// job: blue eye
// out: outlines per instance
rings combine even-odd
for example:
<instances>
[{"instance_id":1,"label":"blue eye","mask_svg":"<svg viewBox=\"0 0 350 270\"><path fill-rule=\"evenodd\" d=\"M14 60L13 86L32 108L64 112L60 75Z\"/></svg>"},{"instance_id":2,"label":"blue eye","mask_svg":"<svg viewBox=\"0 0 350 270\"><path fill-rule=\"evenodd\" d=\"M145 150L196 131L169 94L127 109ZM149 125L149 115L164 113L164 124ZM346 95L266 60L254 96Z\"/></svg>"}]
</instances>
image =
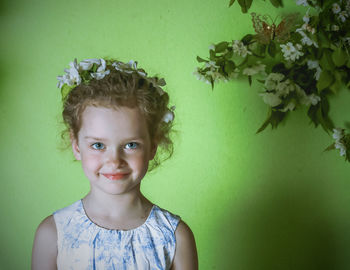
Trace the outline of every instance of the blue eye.
<instances>
[{"instance_id":1,"label":"blue eye","mask_svg":"<svg viewBox=\"0 0 350 270\"><path fill-rule=\"evenodd\" d=\"M103 150L105 147L103 143L96 142L98 143L95 143L91 145L93 149L99 150Z\"/></svg>"},{"instance_id":2,"label":"blue eye","mask_svg":"<svg viewBox=\"0 0 350 270\"><path fill-rule=\"evenodd\" d=\"M136 149L137 148L139 144L135 142L130 142L132 143L127 143L125 147L125 148L130 149Z\"/></svg>"}]
</instances>

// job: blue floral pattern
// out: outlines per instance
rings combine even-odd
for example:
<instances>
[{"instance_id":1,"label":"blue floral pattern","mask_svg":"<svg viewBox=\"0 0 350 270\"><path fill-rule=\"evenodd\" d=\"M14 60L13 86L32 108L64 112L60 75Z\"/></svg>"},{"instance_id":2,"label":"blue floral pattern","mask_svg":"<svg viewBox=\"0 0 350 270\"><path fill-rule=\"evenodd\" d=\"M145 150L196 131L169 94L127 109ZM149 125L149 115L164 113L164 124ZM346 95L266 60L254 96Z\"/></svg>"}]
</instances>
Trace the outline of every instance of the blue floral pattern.
<instances>
[{"instance_id":1,"label":"blue floral pattern","mask_svg":"<svg viewBox=\"0 0 350 270\"><path fill-rule=\"evenodd\" d=\"M114 230L101 227L91 221L85 213L82 200L79 200L74 203L64 208L57 210L53 214L57 230L57 245L58 249L57 262L57 270L144 270L149 269L160 270L170 269L175 253L175 230L181 218L155 205L154 205L145 223L135 229L129 230Z\"/></svg>"}]
</instances>

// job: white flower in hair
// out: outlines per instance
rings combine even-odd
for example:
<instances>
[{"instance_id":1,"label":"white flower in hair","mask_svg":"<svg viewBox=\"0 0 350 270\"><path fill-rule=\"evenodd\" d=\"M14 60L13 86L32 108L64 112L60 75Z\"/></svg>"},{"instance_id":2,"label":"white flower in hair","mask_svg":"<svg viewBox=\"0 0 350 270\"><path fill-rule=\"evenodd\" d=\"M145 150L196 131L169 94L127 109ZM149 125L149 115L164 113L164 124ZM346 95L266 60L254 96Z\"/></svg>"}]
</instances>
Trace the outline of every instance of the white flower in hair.
<instances>
[{"instance_id":1,"label":"white flower in hair","mask_svg":"<svg viewBox=\"0 0 350 270\"><path fill-rule=\"evenodd\" d=\"M84 59L86 60L82 60L79 64L80 68L83 70L90 70L92 68L93 64L95 64L100 65L101 63L100 59Z\"/></svg>"},{"instance_id":2,"label":"white flower in hair","mask_svg":"<svg viewBox=\"0 0 350 270\"><path fill-rule=\"evenodd\" d=\"M101 63L97 70L97 72L93 73L91 73L91 77L96 79L99 80L103 78L110 73L110 70L106 70L106 61L104 59L100 59Z\"/></svg>"},{"instance_id":3,"label":"white flower in hair","mask_svg":"<svg viewBox=\"0 0 350 270\"><path fill-rule=\"evenodd\" d=\"M77 63L77 59L74 59L74 61L69 63L70 67L69 69L64 69L64 71L68 74L66 74L63 76L58 76L57 79L59 80L59 84L61 85L66 84L70 86L73 86L74 84L78 84L77 85L81 83L81 78L79 72L79 67Z\"/></svg>"},{"instance_id":4,"label":"white flower in hair","mask_svg":"<svg viewBox=\"0 0 350 270\"><path fill-rule=\"evenodd\" d=\"M174 115L173 111L174 111L176 107L174 106L173 105L170 109L170 110L167 111L163 117L162 121L164 121L166 123L172 122L174 119Z\"/></svg>"}]
</instances>

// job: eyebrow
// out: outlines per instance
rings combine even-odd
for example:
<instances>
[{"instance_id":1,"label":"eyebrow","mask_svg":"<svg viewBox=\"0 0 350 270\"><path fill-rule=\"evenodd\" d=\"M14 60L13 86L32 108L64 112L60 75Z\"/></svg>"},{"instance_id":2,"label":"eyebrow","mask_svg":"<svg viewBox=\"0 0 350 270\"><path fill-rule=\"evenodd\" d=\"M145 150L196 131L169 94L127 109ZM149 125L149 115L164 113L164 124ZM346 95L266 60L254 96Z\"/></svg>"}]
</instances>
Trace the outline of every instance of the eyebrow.
<instances>
[{"instance_id":1,"label":"eyebrow","mask_svg":"<svg viewBox=\"0 0 350 270\"><path fill-rule=\"evenodd\" d=\"M85 136L84 139L92 139L96 141L103 141L107 139L101 138L90 136ZM142 137L132 137L124 139L128 141L133 140L143 140L146 138Z\"/></svg>"}]
</instances>

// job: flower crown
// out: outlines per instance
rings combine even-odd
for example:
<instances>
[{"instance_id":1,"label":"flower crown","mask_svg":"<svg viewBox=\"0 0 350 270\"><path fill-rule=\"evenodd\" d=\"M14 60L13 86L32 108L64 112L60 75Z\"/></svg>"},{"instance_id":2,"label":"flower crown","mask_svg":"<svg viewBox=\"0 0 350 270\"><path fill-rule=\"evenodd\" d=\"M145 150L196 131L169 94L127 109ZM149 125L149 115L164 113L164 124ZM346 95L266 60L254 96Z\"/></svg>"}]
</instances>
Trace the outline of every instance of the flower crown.
<instances>
[{"instance_id":1,"label":"flower crown","mask_svg":"<svg viewBox=\"0 0 350 270\"><path fill-rule=\"evenodd\" d=\"M160 96L164 94L162 87L166 85L164 78L159 79L158 77L147 77L147 73L143 69L137 68L137 62L132 60L126 63L120 61L108 60L102 59L84 59L79 64L75 58L73 62L70 62L70 69L65 68L64 70L66 74L57 77L58 82L57 87L61 89L62 98L64 99L71 90L82 83L87 83L93 79L99 80L103 79L107 75L111 73L107 66L113 66L116 70L130 74L134 72L138 73L139 75L155 87L158 92ZM167 123L173 121L174 115L175 106L172 106L165 114L162 120Z\"/></svg>"}]
</instances>

